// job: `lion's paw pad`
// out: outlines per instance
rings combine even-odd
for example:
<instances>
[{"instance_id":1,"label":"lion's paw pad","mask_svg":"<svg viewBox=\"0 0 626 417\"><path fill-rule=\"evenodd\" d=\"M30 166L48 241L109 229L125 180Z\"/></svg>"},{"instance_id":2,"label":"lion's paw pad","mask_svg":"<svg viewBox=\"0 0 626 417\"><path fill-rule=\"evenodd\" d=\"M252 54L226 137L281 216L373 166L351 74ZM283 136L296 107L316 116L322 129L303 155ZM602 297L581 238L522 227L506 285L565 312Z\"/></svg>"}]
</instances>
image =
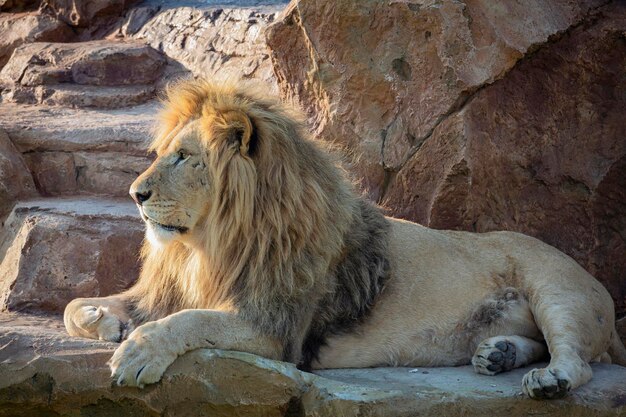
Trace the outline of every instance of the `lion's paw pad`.
<instances>
[{"instance_id":1,"label":"lion's paw pad","mask_svg":"<svg viewBox=\"0 0 626 417\"><path fill-rule=\"evenodd\" d=\"M555 399L564 397L571 388L571 383L568 377L557 369L549 368L535 369L527 373L523 378L522 387L523 391L530 397L534 399Z\"/></svg>"},{"instance_id":2,"label":"lion's paw pad","mask_svg":"<svg viewBox=\"0 0 626 417\"><path fill-rule=\"evenodd\" d=\"M484 342L479 345L473 358L472 363L476 372L481 374L490 375L494 375L501 372L508 371L514 368L516 357L516 349L515 345L506 340L502 340L495 343L488 342Z\"/></svg>"}]
</instances>

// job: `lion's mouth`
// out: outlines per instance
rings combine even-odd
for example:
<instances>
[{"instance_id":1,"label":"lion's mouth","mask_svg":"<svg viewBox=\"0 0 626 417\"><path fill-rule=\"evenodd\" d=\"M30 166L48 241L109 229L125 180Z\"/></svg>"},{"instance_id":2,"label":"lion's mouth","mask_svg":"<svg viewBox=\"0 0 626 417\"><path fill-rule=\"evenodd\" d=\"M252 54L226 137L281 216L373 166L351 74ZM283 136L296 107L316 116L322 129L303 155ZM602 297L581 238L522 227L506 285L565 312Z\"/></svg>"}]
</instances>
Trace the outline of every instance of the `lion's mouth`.
<instances>
[{"instance_id":1,"label":"lion's mouth","mask_svg":"<svg viewBox=\"0 0 626 417\"><path fill-rule=\"evenodd\" d=\"M188 228L184 227L177 226L171 225L166 225L158 222L150 218L142 212L144 211L140 209L140 213L144 221L149 222L153 225L165 230L169 232L177 232L182 234L186 232L187 232Z\"/></svg>"}]
</instances>

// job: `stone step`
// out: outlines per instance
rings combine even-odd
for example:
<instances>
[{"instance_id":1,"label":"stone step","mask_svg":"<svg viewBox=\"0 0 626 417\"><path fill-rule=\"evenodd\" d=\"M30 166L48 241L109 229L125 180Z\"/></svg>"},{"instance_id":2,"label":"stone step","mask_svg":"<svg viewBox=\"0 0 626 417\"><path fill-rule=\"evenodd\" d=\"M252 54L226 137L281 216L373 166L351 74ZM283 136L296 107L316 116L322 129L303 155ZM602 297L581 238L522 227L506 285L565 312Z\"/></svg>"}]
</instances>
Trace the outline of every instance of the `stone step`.
<instances>
[{"instance_id":1,"label":"stone step","mask_svg":"<svg viewBox=\"0 0 626 417\"><path fill-rule=\"evenodd\" d=\"M74 84L59 84L50 86L38 86L34 88L27 88L15 89L5 94L4 99L9 102L25 102L29 104L40 104L54 106L63 106L75 108L93 108L112 109L132 106L144 103L154 98L156 93L156 87L152 85L118 86L108 87L78 85Z\"/></svg>"},{"instance_id":2,"label":"stone step","mask_svg":"<svg viewBox=\"0 0 626 417\"><path fill-rule=\"evenodd\" d=\"M98 40L94 41L73 43L53 43L35 42L18 47L0 73L0 81L3 101L30 104L41 104L68 105L72 107L100 107L107 108L120 107L144 102L153 98L155 91L154 85L162 79L167 63L166 58L159 52L141 42L129 41Z\"/></svg>"},{"instance_id":3,"label":"stone step","mask_svg":"<svg viewBox=\"0 0 626 417\"><path fill-rule=\"evenodd\" d=\"M521 392L520 386L523 375L531 369L527 367L494 376L477 375L470 366L447 368L388 368L325 370L312 374L299 371L294 365L270 360L246 353L208 349L200 349L181 356L168 368L161 382L141 389L113 386L106 364L117 344L68 337L60 320L16 314L2 314L0 321L0 416L65 415L152 415L175 416L233 415L244 416L391 416L398 417L423 416L495 416L518 417L530 415L571 416L622 416L626 414L626 368L615 365L593 364L594 377L589 383L571 392L563 400L537 401L526 398Z\"/></svg>"},{"instance_id":4,"label":"stone step","mask_svg":"<svg viewBox=\"0 0 626 417\"><path fill-rule=\"evenodd\" d=\"M152 103L116 110L88 109L76 109L22 105L7 103L0 103L0 129L4 130L23 157L34 178L37 188L42 195L49 196L84 194L125 197L133 180L150 165L151 159L146 150L151 137L157 105Z\"/></svg>"},{"instance_id":5,"label":"stone step","mask_svg":"<svg viewBox=\"0 0 626 417\"><path fill-rule=\"evenodd\" d=\"M130 200L85 197L81 198L56 198L38 199L21 202L16 205L0 230L0 311L40 311L60 313L68 302L75 298L83 296L103 296L119 292L128 287L137 279L139 268L139 251L143 236L144 226L134 205Z\"/></svg>"}]
</instances>

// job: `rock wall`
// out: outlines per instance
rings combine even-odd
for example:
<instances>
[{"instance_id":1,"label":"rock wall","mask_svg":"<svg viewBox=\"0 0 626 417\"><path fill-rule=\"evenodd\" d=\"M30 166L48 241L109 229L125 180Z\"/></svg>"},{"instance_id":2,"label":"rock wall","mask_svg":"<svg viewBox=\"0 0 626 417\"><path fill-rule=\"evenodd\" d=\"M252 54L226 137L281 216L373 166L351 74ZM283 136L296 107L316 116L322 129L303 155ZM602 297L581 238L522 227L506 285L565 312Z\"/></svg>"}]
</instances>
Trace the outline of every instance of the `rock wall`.
<instances>
[{"instance_id":1,"label":"rock wall","mask_svg":"<svg viewBox=\"0 0 626 417\"><path fill-rule=\"evenodd\" d=\"M281 19L268 30L268 44L282 96L296 101L308 114L316 136L346 150L351 170L369 197L387 207L390 214L433 227L474 231L513 230L534 236L568 253L609 288L620 314L626 313L626 283L622 280L626 265L626 177L624 173L626 153L625 90L626 45L624 38L626 7L622 1L499 2L498 8L488 1L444 2L394 1L302 1L291 4Z\"/></svg>"}]
</instances>

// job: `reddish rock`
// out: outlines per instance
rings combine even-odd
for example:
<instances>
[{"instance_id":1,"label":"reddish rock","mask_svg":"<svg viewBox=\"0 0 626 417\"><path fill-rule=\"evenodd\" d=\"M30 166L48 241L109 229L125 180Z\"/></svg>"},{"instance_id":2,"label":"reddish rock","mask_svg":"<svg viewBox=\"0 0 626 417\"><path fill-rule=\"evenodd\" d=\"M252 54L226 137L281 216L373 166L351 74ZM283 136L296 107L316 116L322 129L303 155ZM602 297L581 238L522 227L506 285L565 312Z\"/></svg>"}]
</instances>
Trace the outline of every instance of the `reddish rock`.
<instances>
[{"instance_id":1,"label":"reddish rock","mask_svg":"<svg viewBox=\"0 0 626 417\"><path fill-rule=\"evenodd\" d=\"M37 13L24 13L18 14L0 13L0 68L6 64L14 50L19 46L25 43L41 41L58 42L64 42L72 40L74 37L72 30L64 23L50 16Z\"/></svg>"},{"instance_id":2,"label":"reddish rock","mask_svg":"<svg viewBox=\"0 0 626 417\"><path fill-rule=\"evenodd\" d=\"M162 73L165 61L161 54L145 44L134 42L104 41L92 41L77 43L33 43L20 47L0 75L3 81L18 83L23 86L52 85L62 83L72 83L82 85L112 86L146 84L151 84L158 80Z\"/></svg>"},{"instance_id":3,"label":"reddish rock","mask_svg":"<svg viewBox=\"0 0 626 417\"><path fill-rule=\"evenodd\" d=\"M483 231L512 230L532 235L562 250L575 259L606 286L614 298L619 313L626 313L626 287L623 276L626 266L626 134L626 103L624 69L626 65L626 44L622 36L626 23L626 5L616 4L602 9L595 18L542 48L517 65L502 79L476 93L462 110L444 119L390 182L385 202L394 215L414 220L432 227Z\"/></svg>"},{"instance_id":4,"label":"reddish rock","mask_svg":"<svg viewBox=\"0 0 626 417\"><path fill-rule=\"evenodd\" d=\"M322 139L347 147L354 158L353 172L363 179L363 185L375 201L381 196L391 173L397 171L430 135L437 124L449 114L459 108L472 93L506 74L518 60L539 47L551 37L580 22L589 9L602 2L594 0L575 2L567 0L520 2L510 0L502 1L495 8L492 1L482 0L463 2L435 2L424 5L413 1L333 0L310 1L302 0L291 4L281 20L268 29L267 41L282 94L286 99L296 99L311 118L314 130Z\"/></svg>"},{"instance_id":5,"label":"reddish rock","mask_svg":"<svg viewBox=\"0 0 626 417\"><path fill-rule=\"evenodd\" d=\"M617 331L621 338L624 344L625 343L626 345L626 317L621 319L616 322L616 327Z\"/></svg>"},{"instance_id":6,"label":"reddish rock","mask_svg":"<svg viewBox=\"0 0 626 417\"><path fill-rule=\"evenodd\" d=\"M156 90L154 84L163 74L166 62L163 56L149 46L135 42L103 41L94 41L69 44L59 43L34 43L20 46L0 73L0 81L4 86L3 98L8 101L33 104L37 103L63 105L75 107L93 107L112 108L139 104L153 98Z\"/></svg>"},{"instance_id":7,"label":"reddish rock","mask_svg":"<svg viewBox=\"0 0 626 417\"><path fill-rule=\"evenodd\" d=\"M72 26L85 27L91 24L97 19L121 16L126 6L132 2L132 0L91 0L87 1L65 0L43 0L41 8L55 15Z\"/></svg>"},{"instance_id":8,"label":"reddish rock","mask_svg":"<svg viewBox=\"0 0 626 417\"><path fill-rule=\"evenodd\" d=\"M20 154L4 131L0 130L0 233L5 219L17 199L32 197L37 194L32 177Z\"/></svg>"},{"instance_id":9,"label":"reddish rock","mask_svg":"<svg viewBox=\"0 0 626 417\"><path fill-rule=\"evenodd\" d=\"M0 11L5 12L18 12L28 10L36 9L38 6L41 0L0 0Z\"/></svg>"},{"instance_id":10,"label":"reddish rock","mask_svg":"<svg viewBox=\"0 0 626 417\"><path fill-rule=\"evenodd\" d=\"M145 150L151 137L151 130L156 108L153 104L128 108L121 110L83 110L21 106L10 104L0 104L0 128L6 128L24 159L35 180L37 188L41 194L48 196L86 194L126 197L132 181L150 165L152 159Z\"/></svg>"},{"instance_id":11,"label":"reddish rock","mask_svg":"<svg viewBox=\"0 0 626 417\"><path fill-rule=\"evenodd\" d=\"M135 179L144 171L149 167L152 161L147 155L135 156L124 153L110 152L105 153L93 152L74 152L74 163L77 170L77 174L76 178L78 190L93 194L117 196L128 196L130 186Z\"/></svg>"},{"instance_id":12,"label":"reddish rock","mask_svg":"<svg viewBox=\"0 0 626 417\"><path fill-rule=\"evenodd\" d=\"M146 155L148 145L152 136L151 131L159 107L153 103L123 109L103 110L70 109L59 107L29 106L6 103L0 103L0 128L6 131L19 151L23 153L48 152L54 151L63 152L78 152L82 151L97 152L123 152L129 155L138 156Z\"/></svg>"},{"instance_id":13,"label":"reddish rock","mask_svg":"<svg viewBox=\"0 0 626 417\"><path fill-rule=\"evenodd\" d=\"M252 8L227 8L199 9L188 7L179 7L163 9L155 6L136 7L128 12L116 35L144 41L183 65L197 76L236 79L257 79L276 86L265 38L265 31L268 24L274 20L276 13L284 6L271 6L265 5Z\"/></svg>"},{"instance_id":14,"label":"reddish rock","mask_svg":"<svg viewBox=\"0 0 626 417\"><path fill-rule=\"evenodd\" d=\"M138 275L139 267L138 255L144 227L132 202L100 199L48 199L18 203L6 222L3 238L0 242L0 254L5 255L0 265L0 309L12 311L43 311L61 313L68 302L77 297L94 296L104 296L117 293L131 285Z\"/></svg>"}]
</instances>

